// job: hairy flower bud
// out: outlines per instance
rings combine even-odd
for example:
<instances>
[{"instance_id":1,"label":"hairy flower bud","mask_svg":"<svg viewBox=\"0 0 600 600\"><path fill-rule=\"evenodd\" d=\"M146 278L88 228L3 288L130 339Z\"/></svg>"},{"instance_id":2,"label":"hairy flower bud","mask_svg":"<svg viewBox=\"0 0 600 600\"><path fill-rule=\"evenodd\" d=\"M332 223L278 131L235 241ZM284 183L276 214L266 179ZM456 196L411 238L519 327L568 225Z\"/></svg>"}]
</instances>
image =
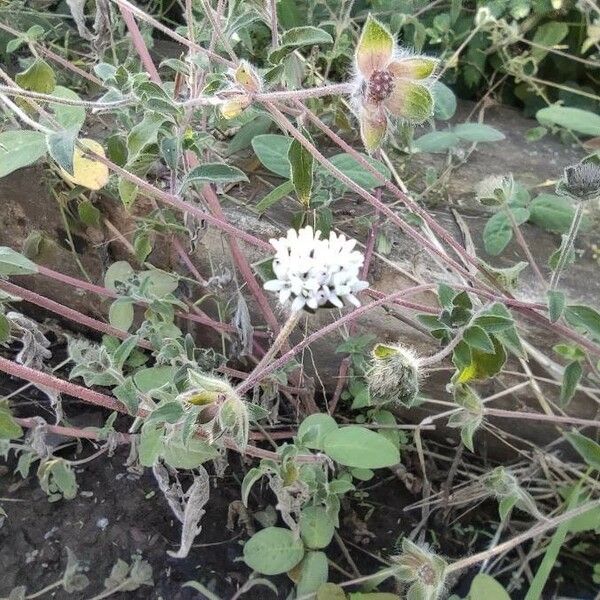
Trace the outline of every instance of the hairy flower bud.
<instances>
[{"instance_id":1,"label":"hairy flower bud","mask_svg":"<svg viewBox=\"0 0 600 600\"><path fill-rule=\"evenodd\" d=\"M589 162L586 163L582 162L575 165L568 166L564 171L563 179L557 184L557 192L571 197L582 202L600 198L600 165Z\"/></svg>"},{"instance_id":2,"label":"hairy flower bud","mask_svg":"<svg viewBox=\"0 0 600 600\"><path fill-rule=\"evenodd\" d=\"M250 105L251 101L249 96L240 94L232 96L227 99L220 106L221 115L226 119L231 119L237 117L246 108Z\"/></svg>"},{"instance_id":3,"label":"hairy flower bud","mask_svg":"<svg viewBox=\"0 0 600 600\"><path fill-rule=\"evenodd\" d=\"M509 201L514 192L514 180L512 175L505 176L495 175L484 178L476 187L476 197L479 202L486 206L499 206Z\"/></svg>"},{"instance_id":4,"label":"hairy flower bud","mask_svg":"<svg viewBox=\"0 0 600 600\"><path fill-rule=\"evenodd\" d=\"M406 598L413 600L437 600L444 590L447 564L443 559L425 547L418 546L405 537L402 542L402 554L391 558L392 562L396 568L395 577L401 581L412 584L407 593Z\"/></svg>"},{"instance_id":5,"label":"hairy flower bud","mask_svg":"<svg viewBox=\"0 0 600 600\"><path fill-rule=\"evenodd\" d=\"M420 365L418 357L413 350L400 344L392 345L378 343L372 350L371 366L365 375L372 400L374 404L399 403L408 407L413 406L419 392L420 374Z\"/></svg>"},{"instance_id":6,"label":"hairy flower bud","mask_svg":"<svg viewBox=\"0 0 600 600\"><path fill-rule=\"evenodd\" d=\"M198 418L209 430L209 434L213 438L223 434L232 436L238 446L243 449L247 444L249 429L249 414L247 405L227 380L190 371L188 377L191 389L179 395L179 400L185 404L202 407Z\"/></svg>"}]
</instances>

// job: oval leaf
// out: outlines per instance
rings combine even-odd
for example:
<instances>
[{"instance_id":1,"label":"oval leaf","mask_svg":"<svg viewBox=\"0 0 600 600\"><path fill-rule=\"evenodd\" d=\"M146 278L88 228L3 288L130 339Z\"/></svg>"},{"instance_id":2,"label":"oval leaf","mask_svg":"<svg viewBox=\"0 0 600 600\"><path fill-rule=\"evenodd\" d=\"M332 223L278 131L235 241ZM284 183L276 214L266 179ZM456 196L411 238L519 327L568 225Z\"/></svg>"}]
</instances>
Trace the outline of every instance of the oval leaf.
<instances>
[{"instance_id":1,"label":"oval leaf","mask_svg":"<svg viewBox=\"0 0 600 600\"><path fill-rule=\"evenodd\" d=\"M245 544L243 552L245 563L253 570L266 575L275 575L287 572L298 564L304 556L304 546L301 540L295 537L290 530L278 527L268 527L258 532Z\"/></svg>"},{"instance_id":2,"label":"oval leaf","mask_svg":"<svg viewBox=\"0 0 600 600\"><path fill-rule=\"evenodd\" d=\"M352 425L331 432L324 438L324 450L328 456L340 464L345 466L369 469L387 467L395 465L400 461L400 455L398 449L385 437L373 431L357 425Z\"/></svg>"}]
</instances>

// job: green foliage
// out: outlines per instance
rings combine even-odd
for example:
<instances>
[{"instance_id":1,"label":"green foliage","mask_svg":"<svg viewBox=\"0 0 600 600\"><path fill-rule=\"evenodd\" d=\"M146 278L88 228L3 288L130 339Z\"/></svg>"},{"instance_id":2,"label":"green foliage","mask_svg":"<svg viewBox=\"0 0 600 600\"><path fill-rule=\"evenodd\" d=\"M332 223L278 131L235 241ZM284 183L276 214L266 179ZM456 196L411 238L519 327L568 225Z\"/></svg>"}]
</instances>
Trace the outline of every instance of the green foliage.
<instances>
[{"instance_id":1,"label":"green foliage","mask_svg":"<svg viewBox=\"0 0 600 600\"><path fill-rule=\"evenodd\" d=\"M378 433L357 425L352 425L331 431L323 438L324 452L331 458L340 464L345 466L371 469L396 465L401 459L397 448L385 437Z\"/></svg>"},{"instance_id":2,"label":"green foliage","mask_svg":"<svg viewBox=\"0 0 600 600\"><path fill-rule=\"evenodd\" d=\"M4 131L0 133L0 177L4 177L16 170L25 167L34 163L41 158L46 155L47 150L44 134L38 131L20 130L14 131Z\"/></svg>"},{"instance_id":3,"label":"green foliage","mask_svg":"<svg viewBox=\"0 0 600 600\"><path fill-rule=\"evenodd\" d=\"M304 556L305 552L302 541L289 530L278 527L268 527L256 533L244 546L244 562L252 569L266 575L275 575L287 572L298 564Z\"/></svg>"}]
</instances>

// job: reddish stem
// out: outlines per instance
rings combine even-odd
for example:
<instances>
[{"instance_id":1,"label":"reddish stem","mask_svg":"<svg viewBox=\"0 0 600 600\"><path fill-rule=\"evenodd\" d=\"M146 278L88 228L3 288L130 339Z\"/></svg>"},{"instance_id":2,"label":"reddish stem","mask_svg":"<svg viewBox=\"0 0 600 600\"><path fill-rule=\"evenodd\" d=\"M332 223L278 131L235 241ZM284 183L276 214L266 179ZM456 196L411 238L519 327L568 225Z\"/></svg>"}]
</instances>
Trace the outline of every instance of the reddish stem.
<instances>
[{"instance_id":1,"label":"reddish stem","mask_svg":"<svg viewBox=\"0 0 600 600\"><path fill-rule=\"evenodd\" d=\"M268 302L265 295L254 274L245 256L241 250L234 236L228 236L228 242L233 259L255 299L267 323L273 332L278 333L280 329L279 323ZM226 221L225 217L216 194L211 186L208 184L203 187L202 193L212 213L220 219Z\"/></svg>"},{"instance_id":2,"label":"reddish stem","mask_svg":"<svg viewBox=\"0 0 600 600\"><path fill-rule=\"evenodd\" d=\"M65 318L91 328L98 331L118 338L124 340L130 337L130 333L83 314L77 311L22 287L18 286L7 281L0 281L0 289L12 295L17 296L28 302L46 309ZM146 341L140 340L138 345L147 349L152 349L152 346Z\"/></svg>"},{"instance_id":3,"label":"reddish stem","mask_svg":"<svg viewBox=\"0 0 600 600\"><path fill-rule=\"evenodd\" d=\"M83 387L61 379L47 373L19 364L0 356L0 370L6 373L37 385L41 385L80 399L91 404L122 413L127 413L124 407L116 400L106 395ZM242 452L231 438L222 438L222 442L225 447L240 453L259 458L267 458L278 461L280 456L273 452L249 445ZM300 462L316 462L320 457L313 455L305 455L297 457ZM147 413L140 411L137 416L144 417Z\"/></svg>"},{"instance_id":4,"label":"reddish stem","mask_svg":"<svg viewBox=\"0 0 600 600\"><path fill-rule=\"evenodd\" d=\"M152 59L142 35L132 14L132 13L128 7L119 3L119 8L124 21L125 22L130 34L135 48L141 60L143 65L151 79L154 83L161 84L161 79Z\"/></svg>"},{"instance_id":5,"label":"reddish stem","mask_svg":"<svg viewBox=\"0 0 600 600\"><path fill-rule=\"evenodd\" d=\"M298 353L315 341L334 331L343 325L351 323L364 314L379 306L392 302L397 299L410 292L429 289L428 285L414 287L409 290L401 290L390 294L381 299L375 301L356 309L312 334L304 339L290 350L268 365L267 365L259 372L253 371L249 377L237 387L237 392L241 394L245 393L265 377L282 367Z\"/></svg>"}]
</instances>

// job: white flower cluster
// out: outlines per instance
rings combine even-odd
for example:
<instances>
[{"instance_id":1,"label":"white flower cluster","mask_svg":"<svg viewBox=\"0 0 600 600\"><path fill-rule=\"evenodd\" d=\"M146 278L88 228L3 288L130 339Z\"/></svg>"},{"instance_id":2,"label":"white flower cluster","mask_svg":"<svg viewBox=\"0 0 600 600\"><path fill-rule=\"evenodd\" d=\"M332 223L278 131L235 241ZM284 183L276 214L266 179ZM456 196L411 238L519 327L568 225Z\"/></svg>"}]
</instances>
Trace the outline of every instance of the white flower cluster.
<instances>
[{"instance_id":1,"label":"white flower cluster","mask_svg":"<svg viewBox=\"0 0 600 600\"><path fill-rule=\"evenodd\" d=\"M298 311L304 308L315 310L320 307L342 307L344 300L356 306L361 305L355 294L368 287L368 282L359 280L360 269L364 260L363 253L353 249L357 240L347 239L343 234L337 235L331 232L328 239L320 239L321 233L308 226L297 231L290 229L285 237L269 240L277 252L273 261L273 270L277 278L264 283L264 289L279 293L279 301L283 304L290 302L292 311Z\"/></svg>"}]
</instances>

